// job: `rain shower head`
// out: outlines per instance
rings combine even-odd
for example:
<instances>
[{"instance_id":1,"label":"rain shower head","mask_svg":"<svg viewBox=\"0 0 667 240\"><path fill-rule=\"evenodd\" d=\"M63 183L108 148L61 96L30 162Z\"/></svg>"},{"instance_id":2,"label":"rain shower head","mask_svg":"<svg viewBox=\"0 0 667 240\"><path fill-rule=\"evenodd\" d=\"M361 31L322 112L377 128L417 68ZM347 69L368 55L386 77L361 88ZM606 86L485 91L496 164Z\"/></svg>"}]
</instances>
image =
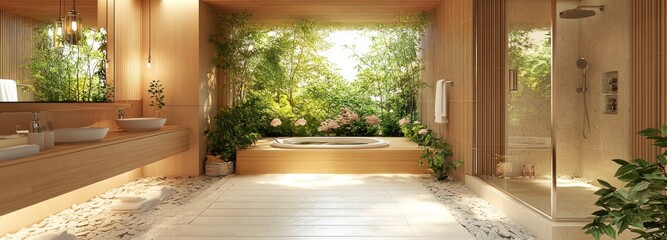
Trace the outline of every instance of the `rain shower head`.
<instances>
[{"instance_id":1,"label":"rain shower head","mask_svg":"<svg viewBox=\"0 0 667 240\"><path fill-rule=\"evenodd\" d=\"M588 66L588 62L583 58L579 58L576 62L577 67L585 72L587 70Z\"/></svg>"},{"instance_id":2,"label":"rain shower head","mask_svg":"<svg viewBox=\"0 0 667 240\"><path fill-rule=\"evenodd\" d=\"M596 15L596 12L593 10L587 10L583 9L586 8L599 9L600 11L604 10L604 5L591 6L589 5L585 5L581 6L578 6L577 8L565 10L560 12L559 14L560 18L567 19L579 19L589 17Z\"/></svg>"}]
</instances>

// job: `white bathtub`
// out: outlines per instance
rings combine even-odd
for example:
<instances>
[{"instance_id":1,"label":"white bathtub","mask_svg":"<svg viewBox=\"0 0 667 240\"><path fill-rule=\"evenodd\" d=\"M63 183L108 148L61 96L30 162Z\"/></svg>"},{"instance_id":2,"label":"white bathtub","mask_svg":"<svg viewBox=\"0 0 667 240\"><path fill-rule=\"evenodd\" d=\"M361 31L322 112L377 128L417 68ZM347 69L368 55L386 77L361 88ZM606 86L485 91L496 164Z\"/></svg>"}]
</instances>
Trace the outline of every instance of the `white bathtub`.
<instances>
[{"instance_id":1,"label":"white bathtub","mask_svg":"<svg viewBox=\"0 0 667 240\"><path fill-rule=\"evenodd\" d=\"M537 137L515 136L508 137L508 142L507 147L511 149L551 149L551 137Z\"/></svg>"},{"instance_id":2,"label":"white bathtub","mask_svg":"<svg viewBox=\"0 0 667 240\"><path fill-rule=\"evenodd\" d=\"M389 142L378 138L366 137L289 137L285 138L277 138L271 143L271 147L279 148L302 149L356 149L379 148L389 146Z\"/></svg>"}]
</instances>

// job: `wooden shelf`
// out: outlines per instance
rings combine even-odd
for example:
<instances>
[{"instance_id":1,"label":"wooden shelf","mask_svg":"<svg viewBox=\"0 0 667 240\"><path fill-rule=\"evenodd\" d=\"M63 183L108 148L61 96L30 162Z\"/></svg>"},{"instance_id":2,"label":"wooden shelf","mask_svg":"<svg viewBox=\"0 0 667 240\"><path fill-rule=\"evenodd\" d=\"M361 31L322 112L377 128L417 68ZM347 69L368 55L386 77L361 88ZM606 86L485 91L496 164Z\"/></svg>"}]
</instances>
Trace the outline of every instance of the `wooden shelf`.
<instances>
[{"instance_id":1,"label":"wooden shelf","mask_svg":"<svg viewBox=\"0 0 667 240\"><path fill-rule=\"evenodd\" d=\"M190 130L184 127L174 126L165 126L160 131L129 133L131 132L109 132L105 139L97 142L87 143L56 144L55 148L46 150L37 155L29 157L4 161L0 162L0 216L8 213L114 176L146 165L189 149L189 138Z\"/></svg>"},{"instance_id":2,"label":"wooden shelf","mask_svg":"<svg viewBox=\"0 0 667 240\"><path fill-rule=\"evenodd\" d=\"M53 102L0 102L0 113L5 112L22 112L45 111L61 111L84 110L116 109L121 108L130 108L132 103L75 103Z\"/></svg>"}]
</instances>

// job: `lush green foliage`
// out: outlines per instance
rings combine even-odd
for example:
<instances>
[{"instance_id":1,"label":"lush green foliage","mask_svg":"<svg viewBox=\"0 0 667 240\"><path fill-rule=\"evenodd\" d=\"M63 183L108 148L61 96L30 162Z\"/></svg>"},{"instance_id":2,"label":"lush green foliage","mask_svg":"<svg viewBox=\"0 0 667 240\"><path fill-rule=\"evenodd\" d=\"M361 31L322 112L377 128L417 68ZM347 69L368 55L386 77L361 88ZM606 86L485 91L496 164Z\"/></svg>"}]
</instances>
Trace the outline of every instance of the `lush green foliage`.
<instances>
[{"instance_id":1,"label":"lush green foliage","mask_svg":"<svg viewBox=\"0 0 667 240\"><path fill-rule=\"evenodd\" d=\"M34 53L29 62L25 67L30 70L31 78L37 100L44 101L100 102L110 101L109 94L110 90L106 80L106 31L90 28L83 29L82 39L79 45L64 44L57 47L52 37L53 25L44 25L35 29L32 37Z\"/></svg>"},{"instance_id":2,"label":"lush green foliage","mask_svg":"<svg viewBox=\"0 0 667 240\"><path fill-rule=\"evenodd\" d=\"M248 25L247 21L250 16L250 13L238 13L240 14L223 15L219 18L217 23L218 29L217 33L211 36L209 40L216 48L216 56L212 59L212 63L217 67L221 69L227 81L223 87L224 91L225 97L231 100L232 106L243 101L247 93L247 89L251 87L252 81L252 71L257 65L257 59L259 52L255 47L256 43L260 40L263 33L258 27Z\"/></svg>"},{"instance_id":3,"label":"lush green foliage","mask_svg":"<svg viewBox=\"0 0 667 240\"><path fill-rule=\"evenodd\" d=\"M633 232L639 234L638 238L655 240L667 238L667 197L666 193L667 183L667 150L658 155L656 163L651 163L637 157L632 163L619 159L612 160L621 165L614 176L627 184L622 188L617 188L605 181L598 179L598 181L603 187L594 193L600 197L595 204L603 208L593 213L595 217L592 223L587 224L583 229L597 239L600 239L601 235L607 235L615 239L617 234L629 229ZM667 146L667 124L660 129L649 128L639 132L638 134L654 140L654 145L660 147L663 151Z\"/></svg>"},{"instance_id":4,"label":"lush green foliage","mask_svg":"<svg viewBox=\"0 0 667 240\"><path fill-rule=\"evenodd\" d=\"M508 117L509 123L513 126L524 126L528 123L533 122L540 122L544 121L550 117L550 110L551 78L551 42L549 37L550 29L513 29L508 33L509 57L509 62L510 68L518 70L518 90L511 92L511 103L508 108Z\"/></svg>"},{"instance_id":5,"label":"lush green foliage","mask_svg":"<svg viewBox=\"0 0 667 240\"><path fill-rule=\"evenodd\" d=\"M155 117L160 117L163 106L165 106L164 97L164 88L160 82L159 80L154 80L150 82L150 83L148 91L151 100L149 106L153 106L155 108L154 113Z\"/></svg>"},{"instance_id":6,"label":"lush green foliage","mask_svg":"<svg viewBox=\"0 0 667 240\"><path fill-rule=\"evenodd\" d=\"M419 56L421 39L428 22L427 14L414 17L402 17L397 25L364 29L372 41L371 53L355 56L360 62L358 80L347 82L330 61L320 53L333 46L326 37L336 28L317 25L313 21L301 20L281 26L271 28L249 23L250 13L224 15L219 18L219 29L210 39L218 51L212 62L222 69L227 84L222 88L233 106L250 95L260 98L268 107L265 111L270 117L280 119L283 124L273 127L267 127L262 134L269 136L307 136L323 134L348 135L361 135L380 134L388 136L397 136L401 133L396 121L404 116L416 117L417 93L425 85L420 81L421 63ZM339 109L349 109L363 116L377 115L384 120L381 125L369 128L364 121L354 122L335 131L318 131L318 127L328 119L336 118ZM294 121L303 118L308 123L303 126L294 126Z\"/></svg>"},{"instance_id":7,"label":"lush green foliage","mask_svg":"<svg viewBox=\"0 0 667 240\"><path fill-rule=\"evenodd\" d=\"M406 116L416 118L418 90L426 86L420 79L420 74L423 69L420 56L422 39L425 31L428 26L430 19L428 14L424 13L416 16L400 16L397 27L382 27L365 33L372 39L371 51L363 55L355 54L361 64L357 67L359 71L358 78L355 84L365 92L370 93L371 97L378 100L375 103L379 110L378 114L384 116L389 113L398 118ZM398 121L384 121L395 125ZM397 125L391 128L398 129Z\"/></svg>"},{"instance_id":8,"label":"lush green foliage","mask_svg":"<svg viewBox=\"0 0 667 240\"><path fill-rule=\"evenodd\" d=\"M411 123L407 118L405 119L401 119L399 123L404 134L404 135L412 140L422 147L423 151L420 158L419 164L421 165L425 160L433 175L439 180L444 180L448 178L449 171L455 169L463 164L463 161L459 160L450 160L453 154L451 145L445 140L439 137L435 132L430 130L424 125L417 121Z\"/></svg>"},{"instance_id":9,"label":"lush green foliage","mask_svg":"<svg viewBox=\"0 0 667 240\"><path fill-rule=\"evenodd\" d=\"M226 161L235 161L237 150L245 149L252 145L261 137L260 133L265 127L267 119L263 111L266 107L258 98L250 97L232 107L221 109L214 119L214 124L212 124L210 129L205 132L208 146L208 150L211 155L220 155Z\"/></svg>"}]
</instances>

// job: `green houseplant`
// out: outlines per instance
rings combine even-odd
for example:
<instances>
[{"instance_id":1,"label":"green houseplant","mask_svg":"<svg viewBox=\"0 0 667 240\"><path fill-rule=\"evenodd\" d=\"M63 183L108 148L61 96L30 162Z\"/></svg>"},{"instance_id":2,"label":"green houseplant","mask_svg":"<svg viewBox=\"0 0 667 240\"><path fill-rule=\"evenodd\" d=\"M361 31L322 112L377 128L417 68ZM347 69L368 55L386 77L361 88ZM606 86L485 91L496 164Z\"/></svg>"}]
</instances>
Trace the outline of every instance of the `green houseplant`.
<instances>
[{"instance_id":1,"label":"green houseplant","mask_svg":"<svg viewBox=\"0 0 667 240\"><path fill-rule=\"evenodd\" d=\"M598 181L603 187L594 193L600 197L595 204L603 208L593 213L594 217L593 222L583 227L586 233L591 235L596 239L600 239L601 235L607 235L613 238L627 229L635 233L642 239L667 239L667 196L665 192L667 185L667 151L657 154L657 161L652 163L637 157L632 163L619 159L612 160L621 165L615 173L615 177L628 184L621 188L617 188L605 181L598 179ZM663 150L667 145L667 125L663 125L660 129L649 128L641 131L638 134L654 140L654 144Z\"/></svg>"},{"instance_id":2,"label":"green houseplant","mask_svg":"<svg viewBox=\"0 0 667 240\"><path fill-rule=\"evenodd\" d=\"M154 108L154 117L162 117L162 110L165 105L166 105L164 99L165 98L164 93L164 88L160 81L161 80L154 80L150 82L150 83L148 91L151 100L149 106L153 106Z\"/></svg>"},{"instance_id":3,"label":"green houseplant","mask_svg":"<svg viewBox=\"0 0 667 240\"><path fill-rule=\"evenodd\" d=\"M219 156L222 162L231 165L236 159L236 155L238 150L246 149L252 145L261 138L260 131L266 126L267 118L263 112L263 104L256 97L247 97L245 101L238 104L232 107L221 109L215 117L211 129L205 130L205 135L207 139L208 151L211 156ZM215 162L209 158L208 162Z\"/></svg>"},{"instance_id":4,"label":"green houseplant","mask_svg":"<svg viewBox=\"0 0 667 240\"><path fill-rule=\"evenodd\" d=\"M437 136L437 134L429 129L418 121L410 123L408 119L404 118L399 121L403 134L422 147L422 153L419 162L420 166L425 162L435 178L442 181L448 178L448 173L449 171L457 168L463 164L463 161L450 159L453 155L452 146L445 140Z\"/></svg>"}]
</instances>

